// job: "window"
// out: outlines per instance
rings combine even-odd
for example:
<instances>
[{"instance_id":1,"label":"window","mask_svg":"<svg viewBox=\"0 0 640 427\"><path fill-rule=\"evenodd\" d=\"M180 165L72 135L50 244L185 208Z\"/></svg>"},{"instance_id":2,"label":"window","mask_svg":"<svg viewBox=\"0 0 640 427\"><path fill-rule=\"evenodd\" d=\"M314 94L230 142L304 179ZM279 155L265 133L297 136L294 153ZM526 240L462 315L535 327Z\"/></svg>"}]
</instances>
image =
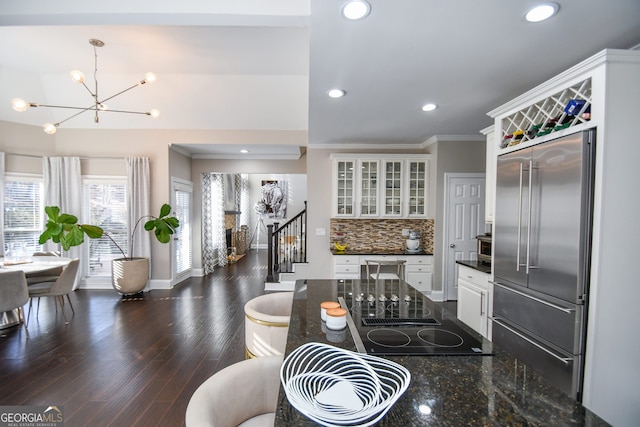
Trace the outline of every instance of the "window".
<instances>
[{"instance_id":1,"label":"window","mask_svg":"<svg viewBox=\"0 0 640 427\"><path fill-rule=\"evenodd\" d=\"M174 178L173 186L174 188L174 204L173 208L175 215L180 220L180 225L177 230L173 240L174 256L175 264L174 277L178 277L191 270L192 266L191 237L191 225L190 221L191 213L192 189L191 183L181 182Z\"/></svg>"},{"instance_id":2,"label":"window","mask_svg":"<svg viewBox=\"0 0 640 427\"><path fill-rule=\"evenodd\" d=\"M119 246L126 254L128 250L128 232L126 202L126 178L105 178L99 179L85 178L84 185L85 223L99 226L112 237L114 241L105 236L100 239L92 239L82 247L89 262L86 266L85 275L90 277L111 276L111 260L123 256L118 247Z\"/></svg>"},{"instance_id":3,"label":"window","mask_svg":"<svg viewBox=\"0 0 640 427\"><path fill-rule=\"evenodd\" d=\"M25 252L29 254L41 250L38 240L44 228L43 186L41 177L18 175L12 176L8 174L5 178L4 199L4 239L7 250L18 244L23 244Z\"/></svg>"}]
</instances>

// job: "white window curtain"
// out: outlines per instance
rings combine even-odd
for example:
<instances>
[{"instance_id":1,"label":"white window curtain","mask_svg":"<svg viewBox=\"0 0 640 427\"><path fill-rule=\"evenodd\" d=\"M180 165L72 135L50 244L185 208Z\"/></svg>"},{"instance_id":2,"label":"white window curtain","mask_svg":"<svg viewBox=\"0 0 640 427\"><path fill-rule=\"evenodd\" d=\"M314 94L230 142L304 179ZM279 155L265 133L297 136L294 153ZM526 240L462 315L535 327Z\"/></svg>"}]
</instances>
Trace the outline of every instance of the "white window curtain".
<instances>
[{"instance_id":1,"label":"white window curtain","mask_svg":"<svg viewBox=\"0 0 640 427\"><path fill-rule=\"evenodd\" d=\"M61 212L72 214L81 219L82 205L82 183L80 157L43 157L44 206L50 206L54 205L60 207ZM72 247L66 255L72 258L80 258L81 247ZM49 241L44 246L44 251L55 251L60 250L59 245Z\"/></svg>"},{"instance_id":2,"label":"white window curtain","mask_svg":"<svg viewBox=\"0 0 640 427\"><path fill-rule=\"evenodd\" d=\"M4 226L4 198L5 176L5 153L0 151L0 225ZM5 243L4 240L4 233L0 232L0 256L4 256Z\"/></svg>"},{"instance_id":3,"label":"white window curtain","mask_svg":"<svg viewBox=\"0 0 640 427\"><path fill-rule=\"evenodd\" d=\"M136 222L142 217L150 215L150 207L151 203L150 192L150 182L149 159L145 157L126 157L127 185L127 205L129 229L129 234L133 233ZM146 220L142 220L138 227L129 244L129 252L131 256L144 257L150 258L151 254L151 248L150 235L142 229Z\"/></svg>"},{"instance_id":4,"label":"white window curtain","mask_svg":"<svg viewBox=\"0 0 640 427\"><path fill-rule=\"evenodd\" d=\"M226 242L224 215L224 177L222 174L202 173L202 193L203 240L202 261L204 274L211 274L214 270L215 265L223 266L227 265Z\"/></svg>"}]
</instances>

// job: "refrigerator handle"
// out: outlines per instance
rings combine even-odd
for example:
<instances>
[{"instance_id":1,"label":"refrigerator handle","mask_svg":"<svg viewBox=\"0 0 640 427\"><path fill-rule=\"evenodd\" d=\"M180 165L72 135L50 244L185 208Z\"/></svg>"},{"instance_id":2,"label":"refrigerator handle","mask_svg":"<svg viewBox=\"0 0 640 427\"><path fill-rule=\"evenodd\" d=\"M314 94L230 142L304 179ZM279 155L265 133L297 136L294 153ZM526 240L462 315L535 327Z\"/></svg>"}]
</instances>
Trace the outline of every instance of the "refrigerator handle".
<instances>
[{"instance_id":1,"label":"refrigerator handle","mask_svg":"<svg viewBox=\"0 0 640 427\"><path fill-rule=\"evenodd\" d=\"M505 324L500 317L491 317L491 321L506 329L512 333L516 335L530 344L547 353L562 362L568 366L574 360L571 358L566 358L559 355L546 348Z\"/></svg>"},{"instance_id":2,"label":"refrigerator handle","mask_svg":"<svg viewBox=\"0 0 640 427\"><path fill-rule=\"evenodd\" d=\"M524 293L519 291L515 289L496 282L489 282L492 284L501 288L537 302L545 305L552 308L563 312L567 314L573 314L577 309L564 307Z\"/></svg>"},{"instance_id":3,"label":"refrigerator handle","mask_svg":"<svg viewBox=\"0 0 640 427\"><path fill-rule=\"evenodd\" d=\"M520 163L519 172L519 186L518 209L518 216L517 235L516 258L516 271L520 272L520 252L521 242L522 210L522 204L523 182L523 165L524 164Z\"/></svg>"},{"instance_id":4,"label":"refrigerator handle","mask_svg":"<svg viewBox=\"0 0 640 427\"><path fill-rule=\"evenodd\" d=\"M528 198L528 207L527 232L526 255L526 274L529 275L530 265L530 249L531 231L532 209L532 188L533 166L533 160L529 161Z\"/></svg>"}]
</instances>

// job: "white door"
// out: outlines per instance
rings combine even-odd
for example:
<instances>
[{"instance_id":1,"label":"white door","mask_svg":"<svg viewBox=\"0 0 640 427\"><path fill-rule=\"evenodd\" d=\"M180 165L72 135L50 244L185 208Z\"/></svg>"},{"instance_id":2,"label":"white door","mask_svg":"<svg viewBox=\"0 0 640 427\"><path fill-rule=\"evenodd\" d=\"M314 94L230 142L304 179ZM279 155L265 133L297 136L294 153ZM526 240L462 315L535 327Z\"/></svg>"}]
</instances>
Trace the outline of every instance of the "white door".
<instances>
[{"instance_id":1,"label":"white door","mask_svg":"<svg viewBox=\"0 0 640 427\"><path fill-rule=\"evenodd\" d=\"M179 180L173 177L172 182L173 186L172 203L173 211L180 224L173 237L172 248L173 269L172 274L174 284L190 276L192 268L192 237L191 222L192 200L192 184L187 181Z\"/></svg>"},{"instance_id":2,"label":"white door","mask_svg":"<svg viewBox=\"0 0 640 427\"><path fill-rule=\"evenodd\" d=\"M477 243L476 236L485 232L486 226L484 220L485 210L484 206L485 200L485 174L445 174L445 217L444 232L443 287L445 300L457 300L458 291L457 286L457 275L456 260L468 260L473 261L477 260Z\"/></svg>"}]
</instances>

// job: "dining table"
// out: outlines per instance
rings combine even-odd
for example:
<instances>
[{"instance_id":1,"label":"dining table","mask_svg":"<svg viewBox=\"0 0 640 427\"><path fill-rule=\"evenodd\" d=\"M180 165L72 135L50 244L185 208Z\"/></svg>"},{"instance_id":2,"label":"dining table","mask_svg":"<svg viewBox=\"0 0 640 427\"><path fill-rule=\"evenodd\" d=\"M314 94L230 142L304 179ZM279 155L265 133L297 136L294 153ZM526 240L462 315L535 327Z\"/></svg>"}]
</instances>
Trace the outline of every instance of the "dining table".
<instances>
[{"instance_id":1,"label":"dining table","mask_svg":"<svg viewBox=\"0 0 640 427\"><path fill-rule=\"evenodd\" d=\"M393 281L394 291L399 297L403 293L412 297L412 301L420 301L424 311L444 324L453 324L477 340L480 346L487 351L475 355L450 353L446 355L428 354L401 354L376 356L396 363L406 368L411 374L409 386L383 417L372 425L377 427L418 426L453 426L472 425L503 426L507 425L534 426L558 425L575 426L608 426L609 424L575 400L556 388L523 362L472 330L442 305L403 282ZM308 279L296 281L284 362L301 347L315 342L360 354L368 352L370 347L361 345L357 330L365 315L361 308L374 302L367 302L367 294L375 290L390 289L388 285L361 280ZM276 410L275 427L295 426L302 427L319 425L295 406L300 404L300 395L291 401L284 386L281 382ZM348 312L347 327L342 330L330 330L322 320L320 304L326 301L339 301ZM359 296L365 296L361 303L357 302ZM382 312L372 311L375 317ZM394 303L386 301L387 308ZM399 305L405 304L400 297ZM381 302L376 298L375 306Z\"/></svg>"},{"instance_id":2,"label":"dining table","mask_svg":"<svg viewBox=\"0 0 640 427\"><path fill-rule=\"evenodd\" d=\"M38 256L34 257L28 257L19 260L7 259L0 257L0 286L2 286L2 273L12 271L23 271L27 278L34 274L41 273L54 268L66 266L71 260L71 258L54 256ZM19 325L21 321L19 314L18 309L0 313L0 330Z\"/></svg>"}]
</instances>

